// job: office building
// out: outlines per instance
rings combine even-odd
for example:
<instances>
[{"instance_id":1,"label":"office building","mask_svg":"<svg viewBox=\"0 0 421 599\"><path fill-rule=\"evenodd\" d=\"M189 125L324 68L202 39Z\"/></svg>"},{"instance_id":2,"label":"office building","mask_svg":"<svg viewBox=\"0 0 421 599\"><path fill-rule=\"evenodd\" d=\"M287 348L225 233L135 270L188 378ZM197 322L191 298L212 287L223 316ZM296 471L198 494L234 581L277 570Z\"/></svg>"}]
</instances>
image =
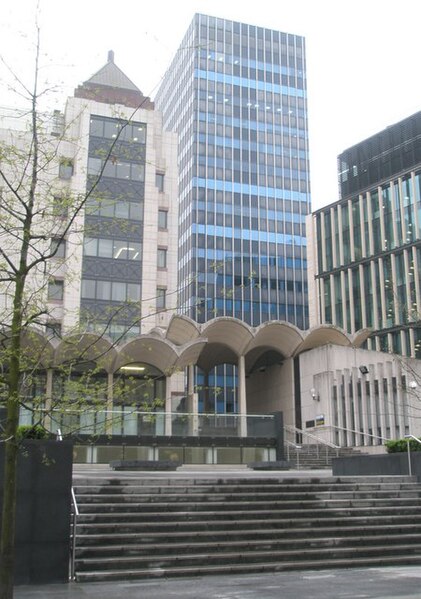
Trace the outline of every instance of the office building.
<instances>
[{"instance_id":1,"label":"office building","mask_svg":"<svg viewBox=\"0 0 421 599\"><path fill-rule=\"evenodd\" d=\"M178 275L180 290L179 311L202 323L218 316L233 316L254 326L269 320L286 320L304 329L308 327L305 218L310 209L306 86L305 40L299 36L196 13L155 98L157 108L162 112L164 129L179 132L179 235L180 245Z\"/></svg>"},{"instance_id":2,"label":"office building","mask_svg":"<svg viewBox=\"0 0 421 599\"><path fill-rule=\"evenodd\" d=\"M367 342L367 348L421 358L421 111L378 133L343 152L338 158L340 200L315 212L308 220L309 254L310 307L310 321L312 325L332 323L351 333L367 327L373 331Z\"/></svg>"}]
</instances>

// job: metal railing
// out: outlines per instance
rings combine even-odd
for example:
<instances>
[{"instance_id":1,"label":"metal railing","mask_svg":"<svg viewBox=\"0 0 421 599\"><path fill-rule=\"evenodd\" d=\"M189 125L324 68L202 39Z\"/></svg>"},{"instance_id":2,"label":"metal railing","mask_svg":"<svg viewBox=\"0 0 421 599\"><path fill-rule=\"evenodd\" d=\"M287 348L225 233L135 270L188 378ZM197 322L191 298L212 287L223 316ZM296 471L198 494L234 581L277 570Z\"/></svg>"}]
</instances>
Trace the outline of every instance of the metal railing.
<instances>
[{"instance_id":1,"label":"metal railing","mask_svg":"<svg viewBox=\"0 0 421 599\"><path fill-rule=\"evenodd\" d=\"M72 507L72 519L71 536L70 559L70 580L75 580L75 564L76 542L77 522L79 514L79 511L73 485L71 489Z\"/></svg>"},{"instance_id":2,"label":"metal railing","mask_svg":"<svg viewBox=\"0 0 421 599\"><path fill-rule=\"evenodd\" d=\"M291 448L295 449L296 465L296 466L299 471L300 465L300 453L299 453L302 448L302 446L287 440L285 443L287 456L287 460L289 463L290 459L290 454Z\"/></svg>"},{"instance_id":3,"label":"metal railing","mask_svg":"<svg viewBox=\"0 0 421 599\"><path fill-rule=\"evenodd\" d=\"M361 436L380 441L379 445L383 444L386 441L392 440L390 438L381 436L382 435L377 435L359 430L333 425L330 425L328 428L335 431L341 431L346 433L350 433Z\"/></svg>"},{"instance_id":4,"label":"metal railing","mask_svg":"<svg viewBox=\"0 0 421 599\"><path fill-rule=\"evenodd\" d=\"M301 444L296 446L300 448L302 456L305 445L314 446L315 448L315 456L319 459L324 459L327 466L332 453L328 451L332 449L338 458L340 446L321 438L314 434L291 425L285 425L284 427L287 451L287 456L289 449L287 449L295 444L286 438L288 433L294 435L295 440L299 440ZM296 453L297 463L299 463L299 455L297 450Z\"/></svg>"},{"instance_id":5,"label":"metal railing","mask_svg":"<svg viewBox=\"0 0 421 599\"><path fill-rule=\"evenodd\" d=\"M415 441L420 444L421 444L421 440L415 436L411 434L404 435L407 442L407 446L408 464L408 475L412 477L412 469L411 456L410 443L411 439Z\"/></svg>"},{"instance_id":6,"label":"metal railing","mask_svg":"<svg viewBox=\"0 0 421 599\"><path fill-rule=\"evenodd\" d=\"M71 530L70 541L70 580L75 580L75 562L76 542L77 520L79 515L79 511L75 494L73 486L71 488L72 516ZM58 442L63 440L62 432L60 428L58 428L56 434Z\"/></svg>"},{"instance_id":7,"label":"metal railing","mask_svg":"<svg viewBox=\"0 0 421 599\"><path fill-rule=\"evenodd\" d=\"M264 438L269 437L274 437L275 432L274 415L213 414L170 412L142 412L135 409L127 409L99 410L87 409L82 411L70 410L53 410L51 414L53 425L66 434L121 436L189 436L200 437L211 436Z\"/></svg>"}]
</instances>

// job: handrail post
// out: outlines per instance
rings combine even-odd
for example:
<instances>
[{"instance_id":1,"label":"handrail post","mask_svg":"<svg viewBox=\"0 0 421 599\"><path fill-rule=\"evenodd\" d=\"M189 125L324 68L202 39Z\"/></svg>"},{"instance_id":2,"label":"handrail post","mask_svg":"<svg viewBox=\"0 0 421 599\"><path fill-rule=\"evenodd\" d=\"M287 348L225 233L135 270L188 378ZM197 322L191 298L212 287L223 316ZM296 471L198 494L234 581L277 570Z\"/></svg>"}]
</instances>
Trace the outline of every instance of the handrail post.
<instances>
[{"instance_id":1,"label":"handrail post","mask_svg":"<svg viewBox=\"0 0 421 599\"><path fill-rule=\"evenodd\" d=\"M408 475L411 476L412 476L412 466L411 461L410 442L410 437L407 437L407 446L408 464Z\"/></svg>"}]
</instances>

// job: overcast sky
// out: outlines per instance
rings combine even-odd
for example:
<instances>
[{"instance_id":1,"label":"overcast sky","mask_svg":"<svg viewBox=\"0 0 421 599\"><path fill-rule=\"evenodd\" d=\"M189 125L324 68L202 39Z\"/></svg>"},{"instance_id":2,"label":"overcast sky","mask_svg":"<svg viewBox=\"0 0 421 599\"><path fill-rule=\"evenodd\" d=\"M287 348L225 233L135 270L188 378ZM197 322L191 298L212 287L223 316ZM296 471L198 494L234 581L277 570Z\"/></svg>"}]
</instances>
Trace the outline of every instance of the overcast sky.
<instances>
[{"instance_id":1,"label":"overcast sky","mask_svg":"<svg viewBox=\"0 0 421 599\"><path fill-rule=\"evenodd\" d=\"M337 200L336 157L340 152L399 120L421 109L420 42L421 4L420 0L288 0L223 1L219 0L151 0L39 0L42 56L42 78L60 86L55 96L55 107L62 108L64 98L106 63L108 49L114 49L116 63L146 95L153 96L195 12L231 19L301 35L306 37L311 175L313 208L318 208ZM30 85L32 75L34 30L36 0L3 0L0 28L0 55L26 84ZM23 106L23 100L12 96L7 87L11 77L4 64L0 64L0 106Z\"/></svg>"}]
</instances>

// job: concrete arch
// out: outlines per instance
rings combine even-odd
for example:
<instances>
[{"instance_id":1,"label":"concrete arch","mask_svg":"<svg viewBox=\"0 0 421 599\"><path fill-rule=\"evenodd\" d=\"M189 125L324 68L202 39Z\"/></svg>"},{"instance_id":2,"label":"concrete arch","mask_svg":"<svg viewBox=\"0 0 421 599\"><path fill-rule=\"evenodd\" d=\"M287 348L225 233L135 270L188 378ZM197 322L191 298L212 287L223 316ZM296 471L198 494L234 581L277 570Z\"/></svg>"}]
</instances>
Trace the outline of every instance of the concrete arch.
<instances>
[{"instance_id":1,"label":"concrete arch","mask_svg":"<svg viewBox=\"0 0 421 599\"><path fill-rule=\"evenodd\" d=\"M27 328L21 334L21 355L28 364L28 368L47 368L51 367L54 361L54 343L41 331L34 328ZM0 361L4 363L8 362L8 348L10 341L10 328L6 327L0 331ZM22 368L26 365L22 363Z\"/></svg>"},{"instance_id":2,"label":"concrete arch","mask_svg":"<svg viewBox=\"0 0 421 599\"><path fill-rule=\"evenodd\" d=\"M373 329L367 328L363 329L361 329L352 335L352 345L355 347L361 347L362 344L368 339L370 335L373 331Z\"/></svg>"},{"instance_id":3,"label":"concrete arch","mask_svg":"<svg viewBox=\"0 0 421 599\"><path fill-rule=\"evenodd\" d=\"M244 354L247 347L253 339L253 329L241 320L231 317L218 317L202 325L202 333L208 339L208 343L216 343L225 346L234 352L239 356Z\"/></svg>"},{"instance_id":4,"label":"concrete arch","mask_svg":"<svg viewBox=\"0 0 421 599\"><path fill-rule=\"evenodd\" d=\"M178 369L183 369L190 365L193 365L197 363L201 354L207 343L207 339L200 339L191 342L184 347L181 352L176 362L175 367Z\"/></svg>"},{"instance_id":5,"label":"concrete arch","mask_svg":"<svg viewBox=\"0 0 421 599\"><path fill-rule=\"evenodd\" d=\"M199 337L200 335L200 328L198 324L187 316L181 315L173 315L168 326L166 333L166 339L167 339L176 345L183 345Z\"/></svg>"},{"instance_id":6,"label":"concrete arch","mask_svg":"<svg viewBox=\"0 0 421 599\"><path fill-rule=\"evenodd\" d=\"M221 364L232 364L237 365L239 356L233 349L222 343L213 342L215 343L206 344L197 361L197 365L205 372L209 372L212 368Z\"/></svg>"},{"instance_id":7,"label":"concrete arch","mask_svg":"<svg viewBox=\"0 0 421 599\"><path fill-rule=\"evenodd\" d=\"M82 333L84 334L72 335L63 338L58 345L55 351L54 360L55 365L59 365L66 362L77 361L81 363L83 361L96 363L107 372L111 371L112 364L116 355L116 350L112 343L109 339L94 333Z\"/></svg>"},{"instance_id":8,"label":"concrete arch","mask_svg":"<svg viewBox=\"0 0 421 599\"><path fill-rule=\"evenodd\" d=\"M249 351L261 346L274 349L284 356L291 357L303 341L303 332L293 325L284 321L272 321L264 323L257 328L254 338L247 349Z\"/></svg>"},{"instance_id":9,"label":"concrete arch","mask_svg":"<svg viewBox=\"0 0 421 599\"><path fill-rule=\"evenodd\" d=\"M144 335L129 341L122 346L119 350L112 367L114 372L118 370L123 366L135 362L145 362L155 367L164 373L172 369L176 363L179 356L177 351L171 342L148 335Z\"/></svg>"},{"instance_id":10,"label":"concrete arch","mask_svg":"<svg viewBox=\"0 0 421 599\"><path fill-rule=\"evenodd\" d=\"M350 336L344 331L334 325L326 325L320 325L312 329L308 330L303 341L296 351L295 355L307 350L317 347L329 344L343 346L351 346L352 342Z\"/></svg>"},{"instance_id":11,"label":"concrete arch","mask_svg":"<svg viewBox=\"0 0 421 599\"><path fill-rule=\"evenodd\" d=\"M264 371L268 368L276 364L281 365L283 362L286 356L277 350L269 346L259 345L248 352L245 357L245 368L247 375L248 375L257 370Z\"/></svg>"}]
</instances>

